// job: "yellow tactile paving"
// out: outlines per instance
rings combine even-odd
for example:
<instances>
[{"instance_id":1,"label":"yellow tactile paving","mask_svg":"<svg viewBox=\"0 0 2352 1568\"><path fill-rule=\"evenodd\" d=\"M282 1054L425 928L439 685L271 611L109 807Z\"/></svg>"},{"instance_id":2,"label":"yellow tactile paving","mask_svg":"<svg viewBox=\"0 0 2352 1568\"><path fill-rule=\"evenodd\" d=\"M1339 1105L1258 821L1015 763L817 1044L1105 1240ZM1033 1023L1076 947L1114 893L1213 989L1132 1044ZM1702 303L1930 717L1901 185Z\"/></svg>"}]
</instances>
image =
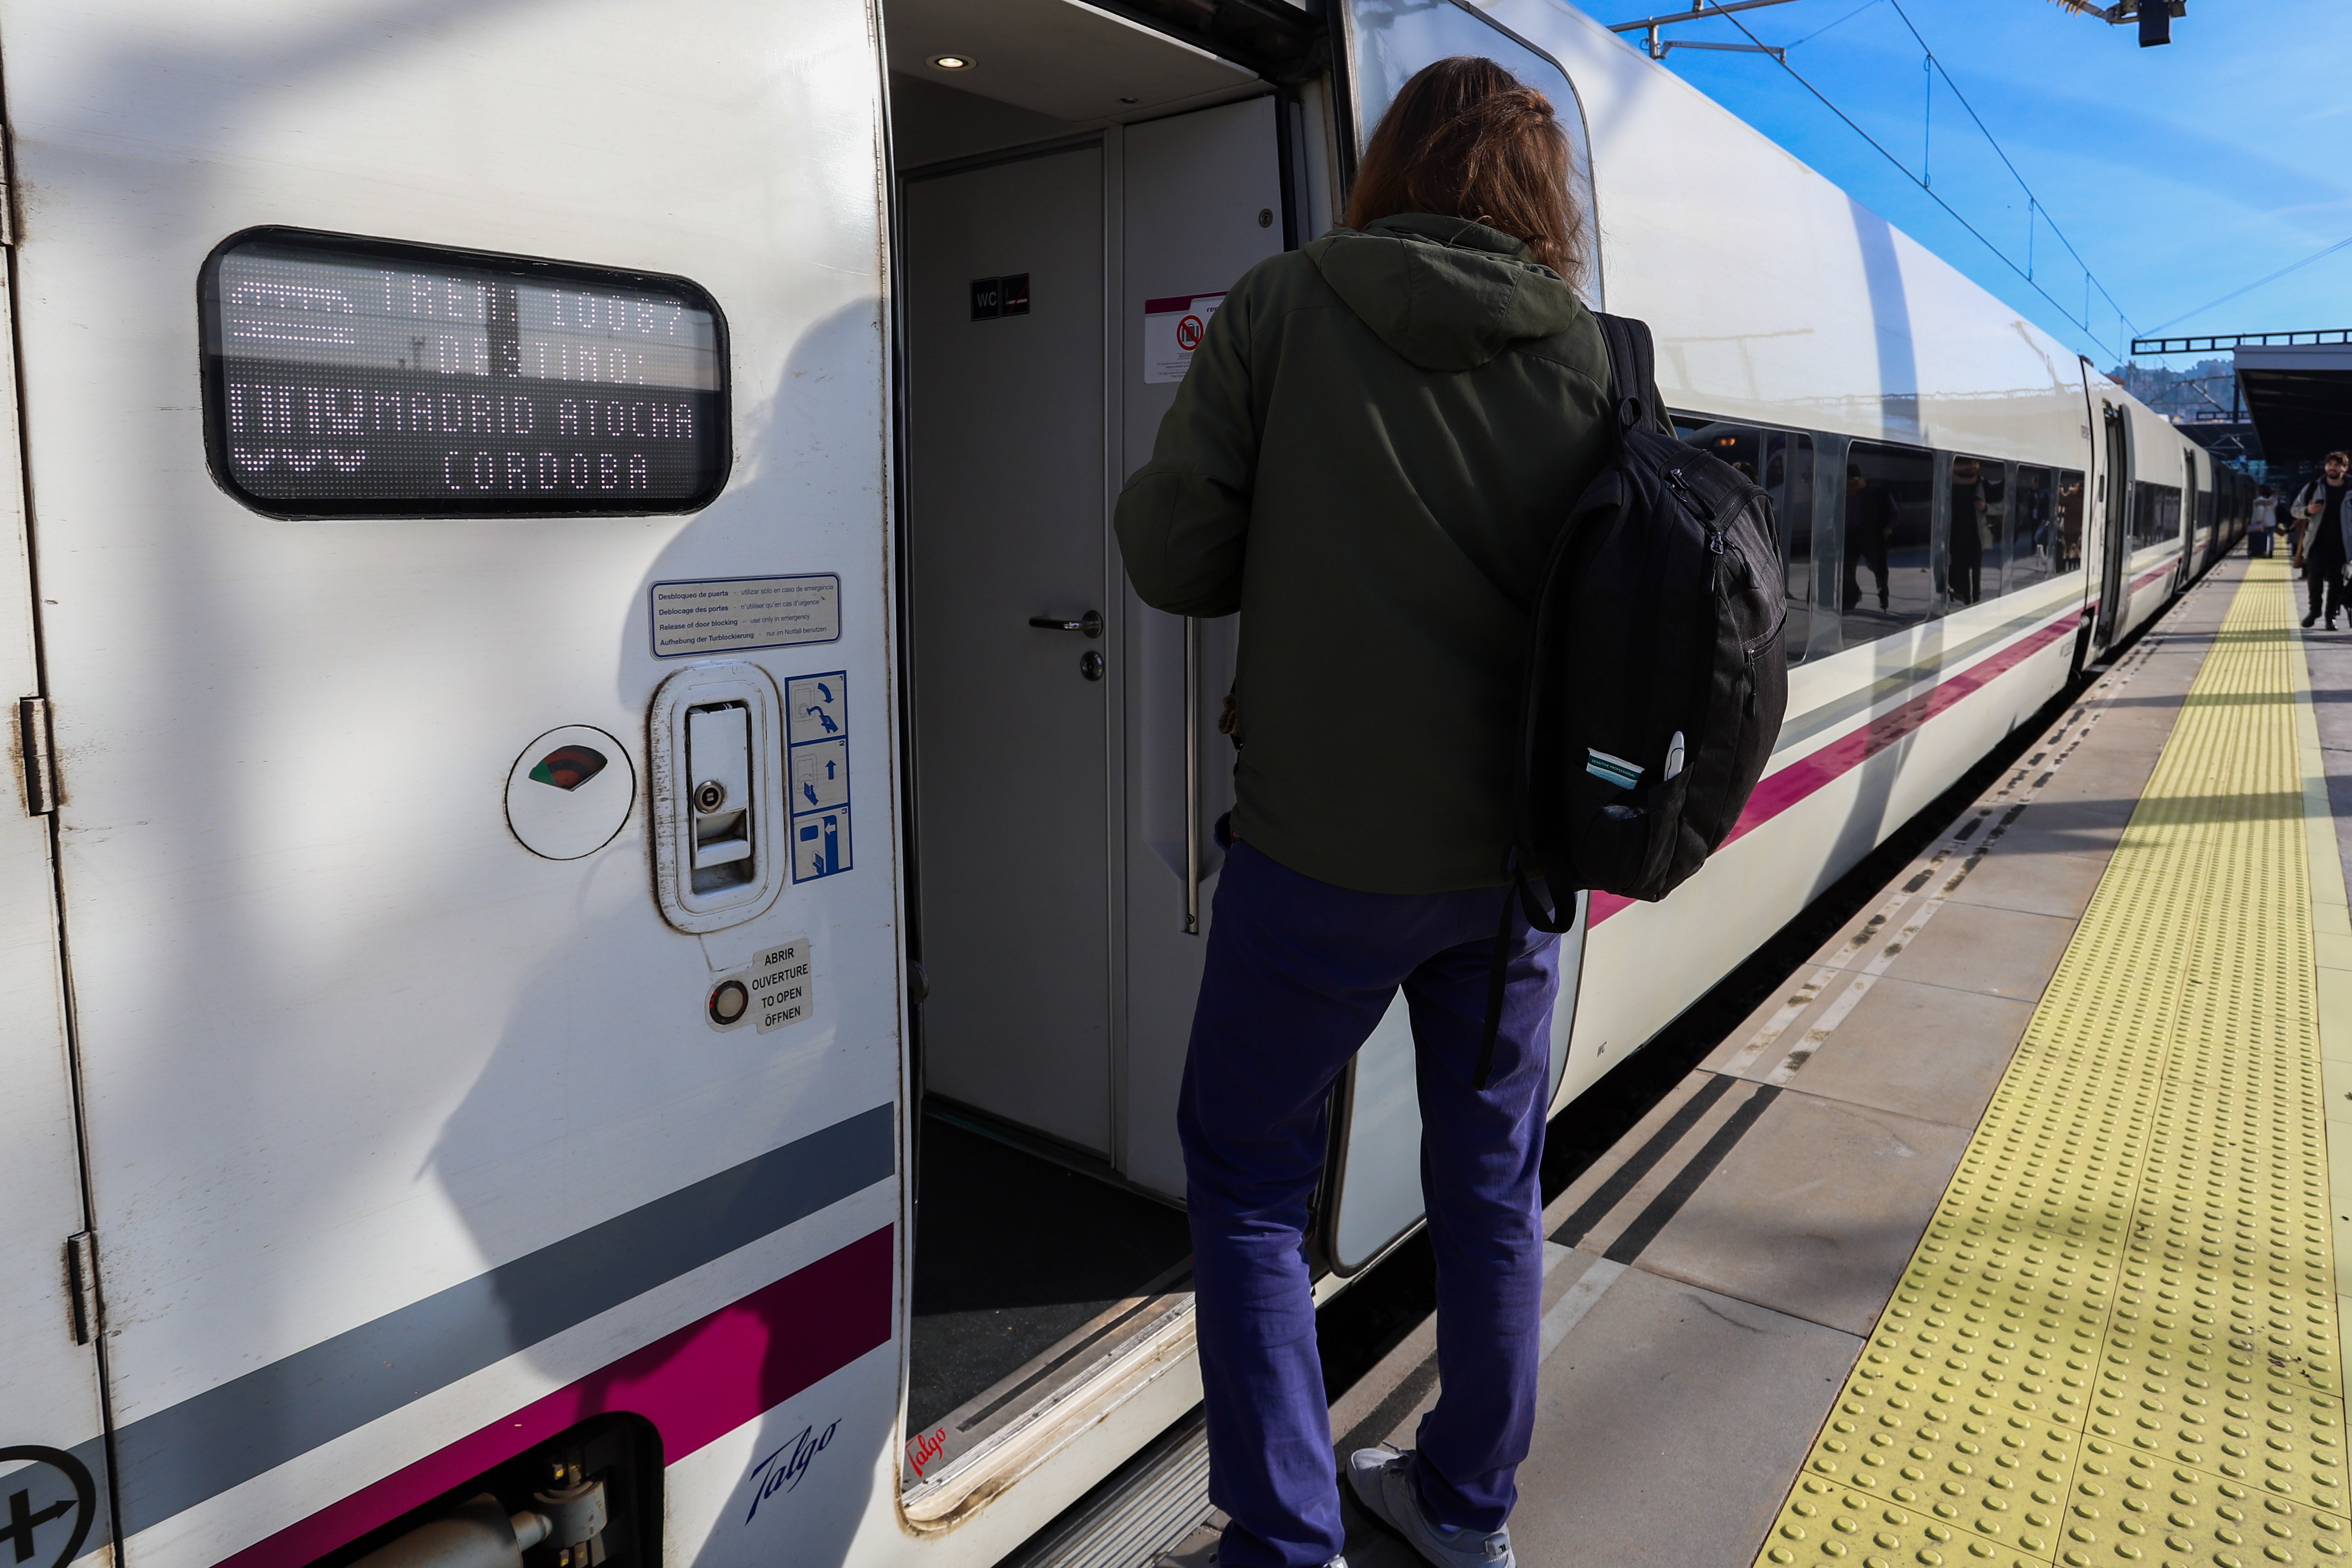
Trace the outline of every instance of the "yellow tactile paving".
<instances>
[{"instance_id":1,"label":"yellow tactile paving","mask_svg":"<svg viewBox=\"0 0 2352 1568\"><path fill-rule=\"evenodd\" d=\"M2241 586L2128 828L1952 1182L1762 1548L1758 1568L1803 1564L2243 1568L2352 1562L2339 1302L2331 1234L2352 1235L2352 942L2291 590L2283 563L2262 562Z\"/></svg>"}]
</instances>

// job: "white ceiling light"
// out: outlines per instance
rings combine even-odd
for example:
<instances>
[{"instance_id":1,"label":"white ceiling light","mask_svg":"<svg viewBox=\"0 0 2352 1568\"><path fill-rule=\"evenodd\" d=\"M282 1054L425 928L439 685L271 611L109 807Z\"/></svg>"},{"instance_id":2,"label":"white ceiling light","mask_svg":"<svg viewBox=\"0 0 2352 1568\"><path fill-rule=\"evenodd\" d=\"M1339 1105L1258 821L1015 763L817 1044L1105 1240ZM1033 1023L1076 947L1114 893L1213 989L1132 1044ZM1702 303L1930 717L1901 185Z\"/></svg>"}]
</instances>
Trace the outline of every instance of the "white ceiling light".
<instances>
[{"instance_id":1,"label":"white ceiling light","mask_svg":"<svg viewBox=\"0 0 2352 1568\"><path fill-rule=\"evenodd\" d=\"M934 55L929 58L927 63L934 68L950 72L967 70L975 63L969 56L952 52Z\"/></svg>"}]
</instances>

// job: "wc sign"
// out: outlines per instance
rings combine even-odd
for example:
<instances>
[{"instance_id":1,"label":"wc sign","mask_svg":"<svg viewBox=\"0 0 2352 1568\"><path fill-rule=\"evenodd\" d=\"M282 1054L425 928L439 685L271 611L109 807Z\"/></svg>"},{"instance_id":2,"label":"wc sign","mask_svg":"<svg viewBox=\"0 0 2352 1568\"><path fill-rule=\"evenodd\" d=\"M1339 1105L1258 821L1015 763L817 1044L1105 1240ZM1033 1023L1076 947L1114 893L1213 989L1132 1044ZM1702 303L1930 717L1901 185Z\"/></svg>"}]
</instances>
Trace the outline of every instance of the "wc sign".
<instances>
[{"instance_id":1,"label":"wc sign","mask_svg":"<svg viewBox=\"0 0 2352 1568\"><path fill-rule=\"evenodd\" d=\"M1188 371L1192 353L1203 339L1207 324L1225 297L1223 293L1207 295L1173 297L1145 301L1144 381L1148 384L1181 383Z\"/></svg>"}]
</instances>

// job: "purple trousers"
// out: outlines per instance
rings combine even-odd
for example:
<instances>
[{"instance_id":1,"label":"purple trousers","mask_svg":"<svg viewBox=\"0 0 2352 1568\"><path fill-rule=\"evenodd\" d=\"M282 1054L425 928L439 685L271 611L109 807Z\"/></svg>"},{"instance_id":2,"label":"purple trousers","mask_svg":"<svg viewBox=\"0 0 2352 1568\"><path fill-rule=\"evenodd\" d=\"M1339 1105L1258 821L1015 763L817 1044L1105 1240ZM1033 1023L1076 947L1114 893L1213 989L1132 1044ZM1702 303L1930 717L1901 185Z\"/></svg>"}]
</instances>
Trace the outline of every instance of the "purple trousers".
<instances>
[{"instance_id":1,"label":"purple trousers","mask_svg":"<svg viewBox=\"0 0 2352 1568\"><path fill-rule=\"evenodd\" d=\"M1549 1024L1558 985L1558 938L1533 931L1514 912L1505 1011L1487 1089L1474 1089L1504 889L1409 896L1351 891L1297 873L1245 844L1234 844L1221 873L1178 1114L1186 1163L1213 1501L1232 1518L1218 1552L1221 1568L1320 1568L1346 1546L1304 1237L1327 1154L1328 1090L1402 987L1412 1014L1422 1120L1421 1175L1437 1266L1440 1400L1418 1429L1416 1473L1425 1504L1439 1523L1486 1532L1502 1524L1516 1500L1515 1470L1528 1450L1536 1392L1542 1276L1538 1172L1548 1095Z\"/></svg>"}]
</instances>

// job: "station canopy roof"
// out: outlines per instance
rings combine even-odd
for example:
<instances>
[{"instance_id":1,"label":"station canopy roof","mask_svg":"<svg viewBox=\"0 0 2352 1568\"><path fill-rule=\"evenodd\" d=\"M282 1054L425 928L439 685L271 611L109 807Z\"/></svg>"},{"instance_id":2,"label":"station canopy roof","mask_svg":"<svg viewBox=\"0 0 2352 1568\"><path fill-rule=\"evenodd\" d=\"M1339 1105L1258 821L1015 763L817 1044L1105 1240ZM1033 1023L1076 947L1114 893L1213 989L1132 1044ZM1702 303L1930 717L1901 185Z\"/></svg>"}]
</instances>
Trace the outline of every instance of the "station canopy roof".
<instances>
[{"instance_id":1,"label":"station canopy roof","mask_svg":"<svg viewBox=\"0 0 2352 1568\"><path fill-rule=\"evenodd\" d=\"M2239 347L2233 351L2235 370L2265 458L2273 465L2290 468L2316 459L2332 449L2352 449L2352 344Z\"/></svg>"}]
</instances>

